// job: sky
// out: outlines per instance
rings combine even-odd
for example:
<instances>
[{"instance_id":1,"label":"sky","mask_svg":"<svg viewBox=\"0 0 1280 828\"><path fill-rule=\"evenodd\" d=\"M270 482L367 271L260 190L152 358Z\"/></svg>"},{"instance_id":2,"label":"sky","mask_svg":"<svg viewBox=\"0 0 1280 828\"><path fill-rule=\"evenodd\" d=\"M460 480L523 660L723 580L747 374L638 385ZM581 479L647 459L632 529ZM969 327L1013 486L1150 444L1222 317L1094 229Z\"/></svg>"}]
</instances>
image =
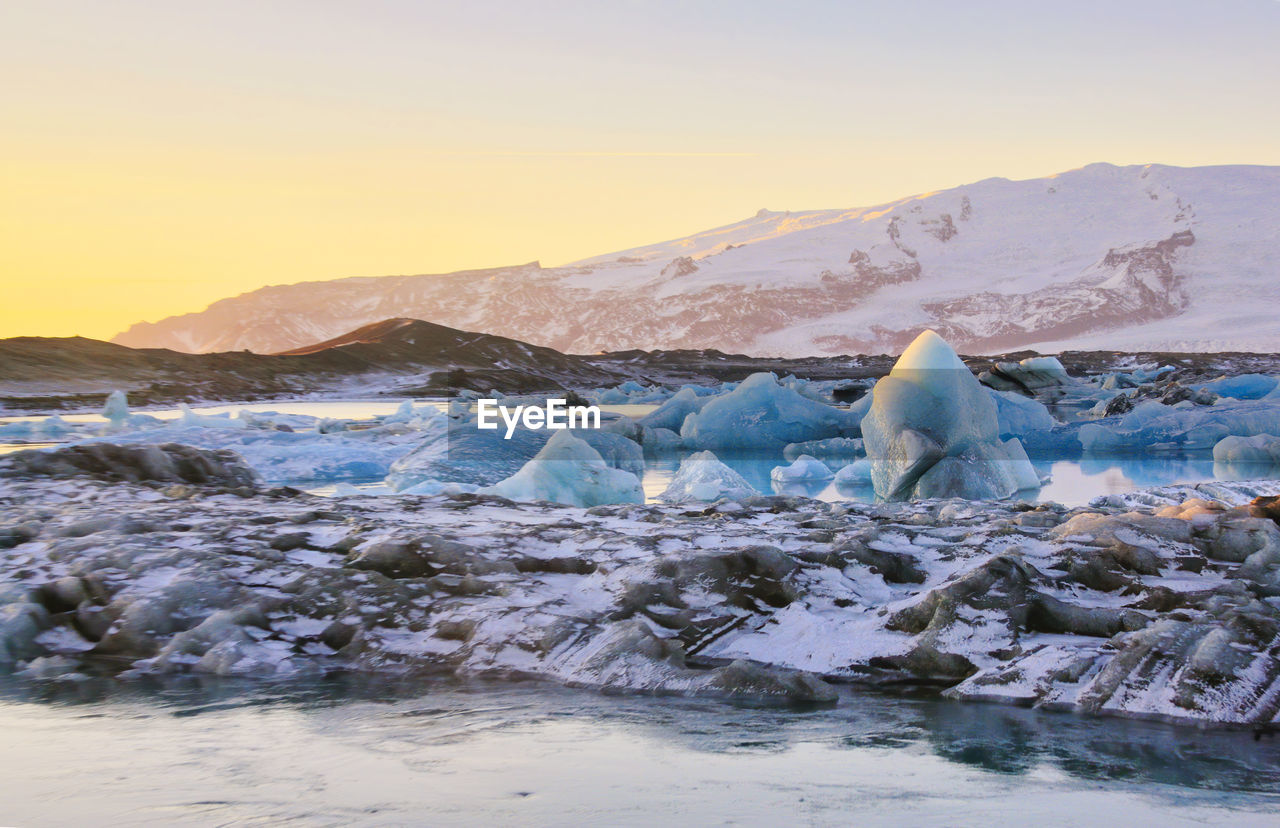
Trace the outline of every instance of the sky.
<instances>
[{"instance_id":1,"label":"sky","mask_svg":"<svg viewBox=\"0 0 1280 828\"><path fill-rule=\"evenodd\" d=\"M1035 178L1092 163L1280 164L1280 3L1275 0L1063 2L754 2L410 0L162 0L7 0L0 13L0 335L112 337L133 322L200 310L213 301L269 284L490 267L538 260L548 266L685 235L745 218L758 211L866 206L991 177Z\"/></svg>"}]
</instances>

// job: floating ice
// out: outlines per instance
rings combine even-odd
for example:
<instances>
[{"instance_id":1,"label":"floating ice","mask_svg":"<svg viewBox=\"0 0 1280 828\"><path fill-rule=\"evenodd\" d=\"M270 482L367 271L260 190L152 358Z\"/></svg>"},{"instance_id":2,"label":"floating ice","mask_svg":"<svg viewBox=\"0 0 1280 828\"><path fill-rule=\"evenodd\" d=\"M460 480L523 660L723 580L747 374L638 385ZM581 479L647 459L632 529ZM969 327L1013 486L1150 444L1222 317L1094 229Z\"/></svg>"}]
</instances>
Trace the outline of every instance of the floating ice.
<instances>
[{"instance_id":1,"label":"floating ice","mask_svg":"<svg viewBox=\"0 0 1280 828\"><path fill-rule=\"evenodd\" d=\"M1076 384L1075 380L1069 376L1060 361L1054 357L1030 357L1017 362L999 362L989 371L984 371L981 376L982 383L997 390L1030 393Z\"/></svg>"},{"instance_id":2,"label":"floating ice","mask_svg":"<svg viewBox=\"0 0 1280 828\"><path fill-rule=\"evenodd\" d=\"M400 423L408 423L415 419L416 415L412 400L405 400L397 407L396 411L382 419L383 424Z\"/></svg>"},{"instance_id":3,"label":"floating ice","mask_svg":"<svg viewBox=\"0 0 1280 828\"><path fill-rule=\"evenodd\" d=\"M474 418L444 420L429 430L417 446L392 464L386 481L394 490L403 491L427 481L449 481L481 486L492 485L516 473L543 448L547 440L547 432L520 428L515 429L510 439L504 439L502 430L478 430Z\"/></svg>"},{"instance_id":4,"label":"floating ice","mask_svg":"<svg viewBox=\"0 0 1280 828\"><path fill-rule=\"evenodd\" d=\"M117 430L125 424L130 415L125 393L120 390L113 390L108 396L104 404L101 414L107 420L113 430Z\"/></svg>"},{"instance_id":5,"label":"floating ice","mask_svg":"<svg viewBox=\"0 0 1280 828\"><path fill-rule=\"evenodd\" d=\"M638 443L620 434L608 431L592 429L576 429L572 432L598 452L607 465L629 472L638 477L643 477L645 467L643 450Z\"/></svg>"},{"instance_id":6,"label":"floating ice","mask_svg":"<svg viewBox=\"0 0 1280 828\"><path fill-rule=\"evenodd\" d=\"M830 438L825 440L817 440L788 444L783 451L784 458L789 461L794 461L802 455L809 455L821 458L829 467L850 462L865 455L863 440L859 438Z\"/></svg>"},{"instance_id":7,"label":"floating ice","mask_svg":"<svg viewBox=\"0 0 1280 828\"><path fill-rule=\"evenodd\" d=\"M868 459L862 458L846 465L836 472L833 483L839 488L862 488L872 485L872 462Z\"/></svg>"},{"instance_id":8,"label":"floating ice","mask_svg":"<svg viewBox=\"0 0 1280 828\"><path fill-rule=\"evenodd\" d=\"M1139 402L1133 410L1119 418L1083 424L1079 430L1079 439L1086 453L1101 454L1127 454L1161 452L1209 452L1222 439L1229 436L1247 437L1263 434L1280 434L1280 401L1268 399L1246 401L1223 399L1213 406L1197 406L1185 404L1169 406L1153 401Z\"/></svg>"},{"instance_id":9,"label":"floating ice","mask_svg":"<svg viewBox=\"0 0 1280 828\"><path fill-rule=\"evenodd\" d=\"M12 439L25 440L62 437L74 431L74 426L64 420L59 415L55 414L40 420L14 422L0 425L0 439Z\"/></svg>"},{"instance_id":10,"label":"floating ice","mask_svg":"<svg viewBox=\"0 0 1280 828\"><path fill-rule=\"evenodd\" d=\"M1000 440L996 402L941 337L927 330L915 339L895 364L889 375L876 382L872 406L861 424L877 496L892 500L914 497L964 497L972 499L1008 498L1018 490L1020 483L1036 478L1017 439L1005 443Z\"/></svg>"},{"instance_id":11,"label":"floating ice","mask_svg":"<svg viewBox=\"0 0 1280 828\"><path fill-rule=\"evenodd\" d=\"M993 391L991 395L996 404L999 428L999 433L1002 438L1021 437L1037 432L1049 431L1054 428L1056 422L1045 405L1036 400L1013 391Z\"/></svg>"},{"instance_id":12,"label":"floating ice","mask_svg":"<svg viewBox=\"0 0 1280 828\"><path fill-rule=\"evenodd\" d=\"M1230 436L1222 439L1213 447L1213 458L1216 463L1250 466L1280 466L1280 437L1269 434L1261 434L1248 437Z\"/></svg>"},{"instance_id":13,"label":"floating ice","mask_svg":"<svg viewBox=\"0 0 1280 828\"><path fill-rule=\"evenodd\" d=\"M701 410L713 397L707 396L699 396L692 387L685 387L639 421L641 425L650 428L665 428L678 433L688 415Z\"/></svg>"},{"instance_id":14,"label":"floating ice","mask_svg":"<svg viewBox=\"0 0 1280 828\"><path fill-rule=\"evenodd\" d=\"M652 428L645 426L642 432L642 449L647 454L660 454L677 452L683 447L683 442L678 433L666 428Z\"/></svg>"},{"instance_id":15,"label":"floating ice","mask_svg":"<svg viewBox=\"0 0 1280 828\"><path fill-rule=\"evenodd\" d=\"M189 428L246 428L248 424L246 420L232 417L228 414L211 415L201 414L194 411L185 403L181 403L179 407L182 413L180 419L180 425Z\"/></svg>"},{"instance_id":16,"label":"floating ice","mask_svg":"<svg viewBox=\"0 0 1280 828\"><path fill-rule=\"evenodd\" d=\"M599 453L586 442L568 431L556 431L540 452L514 475L494 485L481 489L481 493L499 495L513 500L532 501L549 501L562 504L585 507L614 503L643 503L644 497L639 478L634 474L608 466Z\"/></svg>"},{"instance_id":17,"label":"floating ice","mask_svg":"<svg viewBox=\"0 0 1280 828\"><path fill-rule=\"evenodd\" d=\"M692 500L710 502L723 498L738 499L758 494L756 490L737 472L723 463L710 451L701 451L683 459L668 488L658 498L662 500L673 502Z\"/></svg>"},{"instance_id":18,"label":"floating ice","mask_svg":"<svg viewBox=\"0 0 1280 828\"><path fill-rule=\"evenodd\" d=\"M788 388L782 387L772 373L758 373L750 376L731 392L711 399L701 410L686 416L680 434L688 448L719 450L781 450L786 444L833 437L858 436L858 417L847 411L809 399Z\"/></svg>"},{"instance_id":19,"label":"floating ice","mask_svg":"<svg viewBox=\"0 0 1280 828\"><path fill-rule=\"evenodd\" d=\"M1222 378L1195 386L1215 393L1222 397L1227 397L1243 400L1254 400L1266 397L1280 387L1280 381L1275 377L1259 374L1243 374L1235 376Z\"/></svg>"},{"instance_id":20,"label":"floating ice","mask_svg":"<svg viewBox=\"0 0 1280 828\"><path fill-rule=\"evenodd\" d=\"M789 465L774 467L770 474L771 482L781 486L799 482L832 480L833 472L821 461L809 455L802 455Z\"/></svg>"}]
</instances>

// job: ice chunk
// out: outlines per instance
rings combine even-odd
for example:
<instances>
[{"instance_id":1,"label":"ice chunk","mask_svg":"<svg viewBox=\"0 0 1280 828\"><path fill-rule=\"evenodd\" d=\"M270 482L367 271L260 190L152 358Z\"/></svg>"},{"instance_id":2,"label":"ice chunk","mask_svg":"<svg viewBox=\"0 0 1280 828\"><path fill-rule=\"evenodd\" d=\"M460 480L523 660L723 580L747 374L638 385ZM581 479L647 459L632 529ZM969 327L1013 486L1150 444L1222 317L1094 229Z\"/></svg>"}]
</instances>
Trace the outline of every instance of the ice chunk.
<instances>
[{"instance_id":1,"label":"ice chunk","mask_svg":"<svg viewBox=\"0 0 1280 828\"><path fill-rule=\"evenodd\" d=\"M997 362L991 370L982 372L979 379L983 384L1000 391L1013 391L1025 394L1037 394L1043 392L1052 392L1050 396L1061 396L1064 388L1078 383L1067 374L1061 362L1056 357L1032 357L1016 362Z\"/></svg>"},{"instance_id":2,"label":"ice chunk","mask_svg":"<svg viewBox=\"0 0 1280 828\"><path fill-rule=\"evenodd\" d=\"M683 459L668 488L660 495L658 499L674 502L692 500L708 502L723 498L738 499L759 494L739 473L722 463L711 451L701 451Z\"/></svg>"},{"instance_id":3,"label":"ice chunk","mask_svg":"<svg viewBox=\"0 0 1280 828\"><path fill-rule=\"evenodd\" d=\"M790 389L782 387L772 373L758 373L750 376L731 392L711 399L700 411L687 415L681 430L681 436L688 448L719 450L779 450L789 443L833 437L859 437L858 418L849 412L807 398Z\"/></svg>"},{"instance_id":4,"label":"ice chunk","mask_svg":"<svg viewBox=\"0 0 1280 828\"><path fill-rule=\"evenodd\" d=\"M383 418L382 422L385 424L396 423L408 423L415 419L416 415L412 400L404 400L398 407L395 412Z\"/></svg>"},{"instance_id":5,"label":"ice chunk","mask_svg":"<svg viewBox=\"0 0 1280 828\"><path fill-rule=\"evenodd\" d=\"M1055 426L1056 422L1045 405L1038 401L1013 391L992 391L991 395L996 404L1000 436L1006 438L1015 436L1022 437L1035 432L1049 431Z\"/></svg>"},{"instance_id":6,"label":"ice chunk","mask_svg":"<svg viewBox=\"0 0 1280 828\"><path fill-rule=\"evenodd\" d=\"M428 480L402 490L397 494L430 495L438 495L443 494L450 495L476 492L479 487L469 484L432 480Z\"/></svg>"},{"instance_id":7,"label":"ice chunk","mask_svg":"<svg viewBox=\"0 0 1280 828\"><path fill-rule=\"evenodd\" d=\"M62 437L74 431L73 425L65 421L59 415L55 414L44 419L16 422L0 425L0 439L14 439L23 440Z\"/></svg>"},{"instance_id":8,"label":"ice chunk","mask_svg":"<svg viewBox=\"0 0 1280 828\"><path fill-rule=\"evenodd\" d=\"M1231 436L1222 439L1213 447L1213 456L1215 463L1226 463L1236 465L1271 466L1280 466L1280 437L1269 434L1262 434L1249 437Z\"/></svg>"},{"instance_id":9,"label":"ice chunk","mask_svg":"<svg viewBox=\"0 0 1280 828\"><path fill-rule=\"evenodd\" d=\"M588 429L575 429L573 433L597 451L608 466L629 472L638 477L643 477L645 468L643 449L638 443L620 434L604 430Z\"/></svg>"},{"instance_id":10,"label":"ice chunk","mask_svg":"<svg viewBox=\"0 0 1280 828\"><path fill-rule=\"evenodd\" d=\"M835 473L834 482L838 488L864 488L872 485L872 464L869 459L861 458L843 467Z\"/></svg>"},{"instance_id":11,"label":"ice chunk","mask_svg":"<svg viewBox=\"0 0 1280 828\"><path fill-rule=\"evenodd\" d=\"M878 497L889 499L960 496L975 499L1008 498L1018 490L1020 482L1036 476L1016 438L1007 444L1000 440L996 402L942 338L932 331L925 331L908 347L889 373L875 385L872 405L862 424L864 442L872 467L872 479Z\"/></svg>"},{"instance_id":12,"label":"ice chunk","mask_svg":"<svg viewBox=\"0 0 1280 828\"><path fill-rule=\"evenodd\" d=\"M543 448L547 441L547 432L520 428L515 429L510 439L504 439L504 430L481 430L475 427L475 418L459 418L429 429L416 447L392 464L386 483L396 490L405 490L427 481L448 481L483 486L494 484L516 473Z\"/></svg>"},{"instance_id":13,"label":"ice chunk","mask_svg":"<svg viewBox=\"0 0 1280 828\"><path fill-rule=\"evenodd\" d=\"M540 452L514 475L494 485L478 490L482 493L499 495L513 500L546 501L583 507L614 503L643 503L644 499L640 481L634 474L608 466L599 453L586 442L567 431L556 431Z\"/></svg>"},{"instance_id":14,"label":"ice chunk","mask_svg":"<svg viewBox=\"0 0 1280 828\"><path fill-rule=\"evenodd\" d=\"M1122 417L1083 424L1079 431L1079 439L1086 453L1099 454L1139 454L1155 452L1208 452L1226 436L1248 437L1263 434L1280 434L1280 401L1268 399L1248 401L1223 398L1213 406L1169 406L1153 401L1142 402Z\"/></svg>"},{"instance_id":15,"label":"ice chunk","mask_svg":"<svg viewBox=\"0 0 1280 828\"><path fill-rule=\"evenodd\" d=\"M788 444L783 451L784 458L791 462L805 454L821 458L830 466L842 465L865 455L863 441L858 438L831 438L824 440L819 440Z\"/></svg>"},{"instance_id":16,"label":"ice chunk","mask_svg":"<svg viewBox=\"0 0 1280 828\"><path fill-rule=\"evenodd\" d=\"M780 486L803 481L817 481L830 480L834 477L830 469L821 461L809 455L802 455L789 465L775 467L770 474L771 481Z\"/></svg>"},{"instance_id":17,"label":"ice chunk","mask_svg":"<svg viewBox=\"0 0 1280 828\"><path fill-rule=\"evenodd\" d=\"M641 425L648 428L665 428L678 433L688 415L701 410L712 398L708 396L699 396L692 387L686 386L639 421Z\"/></svg>"},{"instance_id":18,"label":"ice chunk","mask_svg":"<svg viewBox=\"0 0 1280 828\"><path fill-rule=\"evenodd\" d=\"M181 403L179 407L182 413L180 420L180 426L188 428L247 428L247 421L237 418L232 418L229 414L213 415L200 414L194 411L185 403Z\"/></svg>"},{"instance_id":19,"label":"ice chunk","mask_svg":"<svg viewBox=\"0 0 1280 828\"><path fill-rule=\"evenodd\" d=\"M1265 398L1280 386L1280 381L1275 377L1259 374L1245 374L1232 377L1225 377L1209 382L1201 384L1195 387L1213 392L1220 396L1243 400L1253 400Z\"/></svg>"},{"instance_id":20,"label":"ice chunk","mask_svg":"<svg viewBox=\"0 0 1280 828\"><path fill-rule=\"evenodd\" d=\"M642 433L642 443L643 451L647 454L660 454L676 452L682 448L683 442L678 433L666 428L653 428L645 426Z\"/></svg>"},{"instance_id":21,"label":"ice chunk","mask_svg":"<svg viewBox=\"0 0 1280 828\"><path fill-rule=\"evenodd\" d=\"M101 414L109 422L111 429L120 429L125 423L130 415L125 393L120 390L113 390L108 396L104 404Z\"/></svg>"}]
</instances>

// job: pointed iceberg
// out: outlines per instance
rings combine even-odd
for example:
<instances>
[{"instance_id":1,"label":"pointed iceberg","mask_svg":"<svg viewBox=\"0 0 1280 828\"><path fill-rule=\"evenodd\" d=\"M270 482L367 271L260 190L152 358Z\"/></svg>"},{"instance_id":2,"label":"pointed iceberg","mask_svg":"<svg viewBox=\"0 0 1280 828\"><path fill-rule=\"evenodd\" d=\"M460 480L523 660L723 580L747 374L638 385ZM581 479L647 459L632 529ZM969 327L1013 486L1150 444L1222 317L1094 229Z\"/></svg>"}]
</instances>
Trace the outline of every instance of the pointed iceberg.
<instances>
[{"instance_id":1,"label":"pointed iceberg","mask_svg":"<svg viewBox=\"0 0 1280 828\"><path fill-rule=\"evenodd\" d=\"M514 475L491 486L480 489L480 493L498 495L520 501L547 501L581 507L618 503L644 503L644 498L639 477L629 472L610 467L591 445L567 431L556 431L539 452Z\"/></svg>"},{"instance_id":2,"label":"pointed iceberg","mask_svg":"<svg viewBox=\"0 0 1280 828\"><path fill-rule=\"evenodd\" d=\"M888 375L875 385L871 407L861 423L865 448L871 463L871 477L877 496L887 500L933 497L962 497L972 499L1005 499L1038 480L1018 440L1001 441L997 404L950 347L937 333L926 329L906 349Z\"/></svg>"}]
</instances>

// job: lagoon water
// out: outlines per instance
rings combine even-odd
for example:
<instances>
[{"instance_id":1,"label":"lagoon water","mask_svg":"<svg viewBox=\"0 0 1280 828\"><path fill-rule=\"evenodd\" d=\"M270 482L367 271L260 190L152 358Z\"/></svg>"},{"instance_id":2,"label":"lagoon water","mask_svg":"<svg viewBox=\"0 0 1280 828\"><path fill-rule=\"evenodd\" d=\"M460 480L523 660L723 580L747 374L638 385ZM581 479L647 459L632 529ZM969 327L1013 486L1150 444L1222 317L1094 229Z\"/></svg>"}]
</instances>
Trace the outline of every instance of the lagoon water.
<instances>
[{"instance_id":1,"label":"lagoon water","mask_svg":"<svg viewBox=\"0 0 1280 828\"><path fill-rule=\"evenodd\" d=\"M1280 468L1216 469L1211 457L1164 454L1136 457L1102 457L1033 461L1041 477L1050 477L1050 482L1027 499L1039 502L1053 501L1069 506L1080 506L1101 495L1124 493L1140 488L1223 479L1273 478L1280 475ZM213 404L193 409L203 414L235 414L242 411L308 415L323 418L366 420L393 413L402 400L287 400ZM779 493L770 482L771 469L786 462L780 453L754 454L720 455L720 459L740 473L758 490L766 494L782 493L802 495L828 501L849 500L867 502L875 500L871 488L838 488L828 481L795 485ZM646 458L646 471L641 483L647 499L652 501L669 485L683 454ZM638 418L655 409L655 405L601 405L602 410ZM295 480L289 483L321 495L334 493L334 481ZM99 414L64 414L63 419L75 423L106 423ZM27 448L52 446L54 442L0 444L0 454ZM381 479L344 481L371 491L381 490ZM146 410L147 414L168 420L182 415L179 409ZM0 417L0 423L40 419L44 416ZM449 404L443 400L416 400L417 405L431 404L445 410ZM1064 418L1072 412L1058 411Z\"/></svg>"},{"instance_id":2,"label":"lagoon water","mask_svg":"<svg viewBox=\"0 0 1280 828\"><path fill-rule=\"evenodd\" d=\"M1280 737L1256 740L1247 732L1203 731L1148 722L1083 717L846 688L835 706L809 709L742 707L709 700L612 696L533 683L463 684L444 679L394 682L337 677L303 684L271 685L187 679L146 686L92 679L70 684L34 685L11 679L0 683L0 825L195 825L605 824L949 824L1275 825L1280 818Z\"/></svg>"}]
</instances>

